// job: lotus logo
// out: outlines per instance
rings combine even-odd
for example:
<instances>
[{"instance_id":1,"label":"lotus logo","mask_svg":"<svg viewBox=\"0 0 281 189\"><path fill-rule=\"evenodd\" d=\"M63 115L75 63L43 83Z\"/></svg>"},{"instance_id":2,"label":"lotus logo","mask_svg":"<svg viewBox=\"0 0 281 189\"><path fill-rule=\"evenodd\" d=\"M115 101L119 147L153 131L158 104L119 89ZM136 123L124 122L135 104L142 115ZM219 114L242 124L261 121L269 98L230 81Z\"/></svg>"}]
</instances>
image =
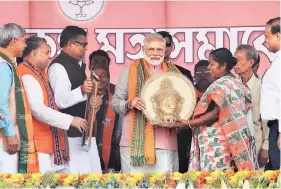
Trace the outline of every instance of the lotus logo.
<instances>
[{"instance_id":1,"label":"lotus logo","mask_svg":"<svg viewBox=\"0 0 281 189\"><path fill-rule=\"evenodd\" d=\"M97 15L99 13L102 8L103 4L103 0L59 0L59 4L61 9L65 15L74 20L81 21L83 21L91 19Z\"/></svg>"}]
</instances>

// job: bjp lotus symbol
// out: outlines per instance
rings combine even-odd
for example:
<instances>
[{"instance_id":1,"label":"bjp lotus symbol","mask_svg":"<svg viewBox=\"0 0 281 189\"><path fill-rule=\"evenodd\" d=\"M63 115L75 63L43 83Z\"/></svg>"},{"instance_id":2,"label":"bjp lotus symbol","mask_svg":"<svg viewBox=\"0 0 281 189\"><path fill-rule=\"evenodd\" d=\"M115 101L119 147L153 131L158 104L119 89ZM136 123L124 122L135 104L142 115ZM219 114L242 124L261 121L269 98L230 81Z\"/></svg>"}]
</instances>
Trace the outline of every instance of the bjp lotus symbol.
<instances>
[{"instance_id":1,"label":"bjp lotus symbol","mask_svg":"<svg viewBox=\"0 0 281 189\"><path fill-rule=\"evenodd\" d=\"M64 13L65 15L74 20L81 21L92 19L94 17L99 13L103 5L103 0L59 0L60 7Z\"/></svg>"}]
</instances>

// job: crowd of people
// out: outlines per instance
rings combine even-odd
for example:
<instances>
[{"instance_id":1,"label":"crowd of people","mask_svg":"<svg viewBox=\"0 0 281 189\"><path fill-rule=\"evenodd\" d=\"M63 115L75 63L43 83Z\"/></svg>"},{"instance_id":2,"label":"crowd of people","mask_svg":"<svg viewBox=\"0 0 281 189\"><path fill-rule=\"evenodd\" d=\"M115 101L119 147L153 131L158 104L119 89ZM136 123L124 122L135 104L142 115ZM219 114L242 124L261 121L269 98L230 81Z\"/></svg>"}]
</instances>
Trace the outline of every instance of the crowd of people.
<instances>
[{"instance_id":1,"label":"crowd of people","mask_svg":"<svg viewBox=\"0 0 281 189\"><path fill-rule=\"evenodd\" d=\"M110 171L126 173L139 173L177 171L184 173L189 170L205 171L242 170L275 170L280 169L280 93L280 17L268 20L265 29L265 43L272 54L270 66L261 78L257 73L260 63L259 53L252 45L240 44L233 55L227 48L219 48L211 51L207 60L200 60L194 67L194 81L190 71L174 63L169 56L174 48L173 37L166 31L149 34L145 37L142 48L144 57L133 62L123 71L116 86L110 82L110 66L111 60L107 52L100 50L94 51L90 54L88 68L84 62L85 54L88 49L87 31L77 26L68 26L61 32L59 45L62 51L51 61L51 50L45 38L34 36L25 38L26 32L22 27L14 23L4 24L0 30L0 172L11 173L44 173L48 172L69 173L105 173ZM195 86L197 98L197 105L190 120L178 120L171 129L152 125L142 112L146 109L146 104L140 96L145 83L152 75L164 72L174 72L186 76ZM91 145L86 150L83 145L85 133L90 136ZM98 80L96 81L86 76L86 69L90 70ZM92 123L88 119L93 113L95 118Z\"/></svg>"}]
</instances>

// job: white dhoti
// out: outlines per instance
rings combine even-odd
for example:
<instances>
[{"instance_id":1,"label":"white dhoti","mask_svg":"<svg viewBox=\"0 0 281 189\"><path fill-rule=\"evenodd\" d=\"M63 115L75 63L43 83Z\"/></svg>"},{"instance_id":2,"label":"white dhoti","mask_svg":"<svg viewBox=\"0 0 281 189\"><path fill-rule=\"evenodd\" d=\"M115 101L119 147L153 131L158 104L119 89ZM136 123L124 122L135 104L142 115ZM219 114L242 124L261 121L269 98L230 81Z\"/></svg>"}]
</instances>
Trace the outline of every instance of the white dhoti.
<instances>
[{"instance_id":1,"label":"white dhoti","mask_svg":"<svg viewBox=\"0 0 281 189\"><path fill-rule=\"evenodd\" d=\"M49 172L53 172L66 173L70 173L70 170L66 170L65 167L65 165L58 165L54 164L54 155L52 152L51 154L41 153L39 151L38 155L39 165L40 173L45 174L43 173Z\"/></svg>"},{"instance_id":2,"label":"white dhoti","mask_svg":"<svg viewBox=\"0 0 281 189\"><path fill-rule=\"evenodd\" d=\"M100 157L99 156L95 137L92 137L92 141L91 146L89 151L85 151L82 147L82 137L78 137L72 138L73 137L68 137L69 147L70 158L69 165L67 165L72 173L78 173L82 174L93 173L97 173L101 174L102 173L100 161Z\"/></svg>"},{"instance_id":3,"label":"white dhoti","mask_svg":"<svg viewBox=\"0 0 281 189\"><path fill-rule=\"evenodd\" d=\"M4 151L2 144L2 140L0 137L0 173L7 173L14 174L18 172L18 166L19 154L17 153L11 155Z\"/></svg>"},{"instance_id":4,"label":"white dhoti","mask_svg":"<svg viewBox=\"0 0 281 189\"><path fill-rule=\"evenodd\" d=\"M179 168L179 164L178 153L177 151L168 150L160 149L156 149L156 157L157 163L153 165L148 165L140 166L136 167L131 165L130 148L128 147L122 147L121 145L120 149L121 163L121 169L122 173L144 173L157 172L161 172L166 173L164 172L170 171L177 172Z\"/></svg>"}]
</instances>

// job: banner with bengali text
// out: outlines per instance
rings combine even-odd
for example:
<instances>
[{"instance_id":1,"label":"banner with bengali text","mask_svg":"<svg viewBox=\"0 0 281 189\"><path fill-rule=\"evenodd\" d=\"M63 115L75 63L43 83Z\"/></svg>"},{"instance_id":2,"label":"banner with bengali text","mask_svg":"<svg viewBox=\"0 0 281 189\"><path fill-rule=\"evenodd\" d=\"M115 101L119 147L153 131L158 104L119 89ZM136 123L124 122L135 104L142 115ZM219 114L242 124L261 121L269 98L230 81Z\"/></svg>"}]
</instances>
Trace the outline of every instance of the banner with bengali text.
<instances>
[{"instance_id":1,"label":"banner with bengali text","mask_svg":"<svg viewBox=\"0 0 281 189\"><path fill-rule=\"evenodd\" d=\"M270 53L264 42L264 34L265 23L271 18L280 16L280 1L250 1L246 2L242 1L235 1L231 2L225 1L117 1L95 0L64 0L42 1L26 1L0 1L0 25L12 22L16 23L24 27L29 35L36 35L45 38L51 47L51 53L52 57L56 56L60 50L59 44L59 36L63 28L69 25L76 25L87 30L89 45L85 60L87 64L90 52L100 49L107 51L111 58L110 70L111 74L111 82L116 83L123 70L127 66L134 60L143 56L141 48L143 44L143 40L146 34L164 30L169 31L173 37L175 48L171 55L174 63L181 65L193 72L194 65L200 60L208 58L208 53L213 49L224 47L229 48L234 54L236 47L240 44L251 44L257 49L261 57L261 63L258 73L261 77L270 64L269 58Z\"/></svg>"}]
</instances>

